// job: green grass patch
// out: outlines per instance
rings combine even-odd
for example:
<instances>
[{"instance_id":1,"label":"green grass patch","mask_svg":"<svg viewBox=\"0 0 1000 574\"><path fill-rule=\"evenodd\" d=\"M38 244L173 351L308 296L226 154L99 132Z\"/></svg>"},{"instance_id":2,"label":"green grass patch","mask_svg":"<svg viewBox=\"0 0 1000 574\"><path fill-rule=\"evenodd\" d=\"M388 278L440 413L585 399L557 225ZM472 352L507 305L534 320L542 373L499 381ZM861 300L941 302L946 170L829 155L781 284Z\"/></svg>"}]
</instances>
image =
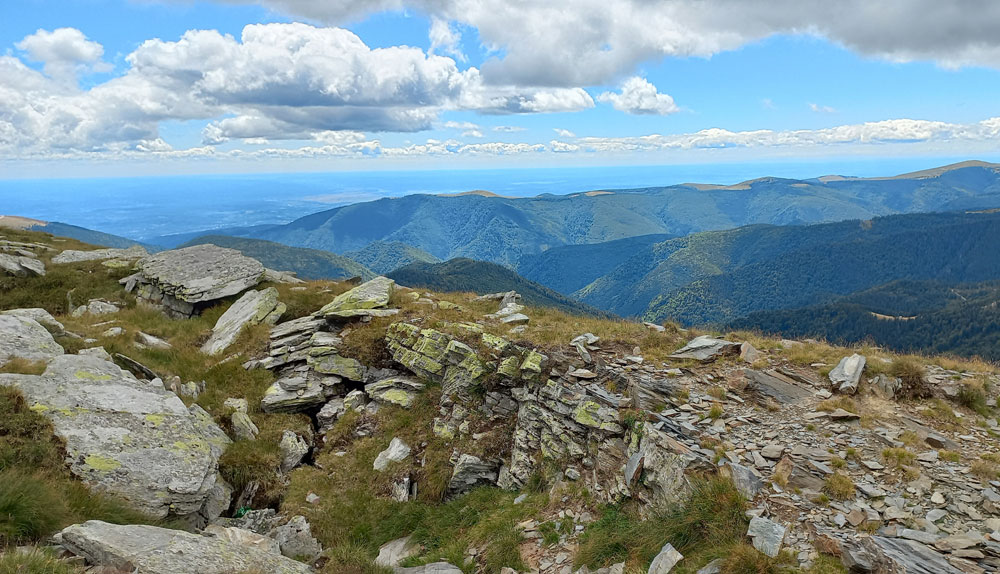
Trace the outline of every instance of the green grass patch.
<instances>
[{"instance_id":1,"label":"green grass patch","mask_svg":"<svg viewBox=\"0 0 1000 574\"><path fill-rule=\"evenodd\" d=\"M732 549L742 543L749 521L745 514L747 502L729 480L717 477L693 480L689 497L682 503L653 513L647 520L642 520L634 503L605 507L600 518L589 526L581 536L576 560L577 566L588 565L592 570L625 561L627 567L644 571L665 543L669 542L687 558L676 567L679 574L693 572L713 559L727 556Z\"/></svg>"},{"instance_id":2,"label":"green grass patch","mask_svg":"<svg viewBox=\"0 0 1000 574\"><path fill-rule=\"evenodd\" d=\"M81 574L84 570L67 562L58 559L51 553L42 549L31 548L23 550L14 550L7 552L0 551L0 574Z\"/></svg>"}]
</instances>

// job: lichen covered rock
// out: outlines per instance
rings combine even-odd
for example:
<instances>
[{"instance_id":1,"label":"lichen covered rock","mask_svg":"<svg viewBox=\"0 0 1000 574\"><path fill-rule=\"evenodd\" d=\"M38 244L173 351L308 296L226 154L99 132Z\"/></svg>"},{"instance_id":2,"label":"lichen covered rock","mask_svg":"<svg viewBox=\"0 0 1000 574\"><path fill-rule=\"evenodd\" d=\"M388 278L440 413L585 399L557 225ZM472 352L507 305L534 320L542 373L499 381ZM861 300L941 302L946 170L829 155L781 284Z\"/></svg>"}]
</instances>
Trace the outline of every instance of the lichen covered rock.
<instances>
[{"instance_id":1,"label":"lichen covered rock","mask_svg":"<svg viewBox=\"0 0 1000 574\"><path fill-rule=\"evenodd\" d=\"M34 361L44 361L63 354L64 350L43 326L33 319L24 315L0 314L0 367L14 357Z\"/></svg>"},{"instance_id":2,"label":"lichen covered rock","mask_svg":"<svg viewBox=\"0 0 1000 574\"><path fill-rule=\"evenodd\" d=\"M53 359L42 375L0 375L0 385L18 387L29 401L32 409L44 415L52 422L55 432L66 444L66 460L71 471L93 489L118 495L139 509L157 517L172 515L185 516L203 513L208 521L218 516L221 479L217 477L218 459L230 440L205 411L196 405L189 408L174 394L157 386L140 381L114 364L95 356L62 355Z\"/></svg>"},{"instance_id":3,"label":"lichen covered rock","mask_svg":"<svg viewBox=\"0 0 1000 574\"><path fill-rule=\"evenodd\" d=\"M278 300L278 292L273 286L266 289L249 291L239 299L218 319L209 339L202 347L202 352L211 355L215 355L221 353L233 343L246 326L261 324L275 325L287 307Z\"/></svg>"}]
</instances>

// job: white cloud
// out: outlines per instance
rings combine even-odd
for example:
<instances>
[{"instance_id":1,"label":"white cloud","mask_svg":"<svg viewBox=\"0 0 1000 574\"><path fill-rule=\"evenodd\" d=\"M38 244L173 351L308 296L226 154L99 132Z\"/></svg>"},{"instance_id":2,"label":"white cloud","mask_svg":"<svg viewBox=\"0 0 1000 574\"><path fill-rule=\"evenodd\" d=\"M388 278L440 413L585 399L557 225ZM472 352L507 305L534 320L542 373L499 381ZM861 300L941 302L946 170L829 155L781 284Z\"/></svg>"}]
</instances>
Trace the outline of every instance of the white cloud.
<instances>
[{"instance_id":1,"label":"white cloud","mask_svg":"<svg viewBox=\"0 0 1000 574\"><path fill-rule=\"evenodd\" d=\"M576 137L575 133L569 130L560 128L553 128L559 137L572 138Z\"/></svg>"},{"instance_id":2,"label":"white cloud","mask_svg":"<svg viewBox=\"0 0 1000 574\"><path fill-rule=\"evenodd\" d=\"M642 115L665 115L676 113L679 109L671 96L658 92L656 87L644 78L636 76L628 79L622 84L620 93L608 92L603 93L598 97L599 101L612 104L615 109L631 114Z\"/></svg>"},{"instance_id":3,"label":"white cloud","mask_svg":"<svg viewBox=\"0 0 1000 574\"><path fill-rule=\"evenodd\" d=\"M510 133L526 131L526 128L519 126L499 125L501 126L494 126L492 131Z\"/></svg>"},{"instance_id":4,"label":"white cloud","mask_svg":"<svg viewBox=\"0 0 1000 574\"><path fill-rule=\"evenodd\" d=\"M431 18L431 23L429 31L429 38L431 43L429 52L433 54L439 52L453 57L460 62L466 62L468 57L460 50L461 34L452 27L451 23L435 16Z\"/></svg>"},{"instance_id":5,"label":"white cloud","mask_svg":"<svg viewBox=\"0 0 1000 574\"><path fill-rule=\"evenodd\" d=\"M59 28L51 32L41 29L16 44L17 49L24 51L30 60L43 63L43 69L50 77L66 81L74 79L77 73L88 71L108 71L110 67L100 61L104 52L103 45L88 39L81 31L74 28Z\"/></svg>"},{"instance_id":6,"label":"white cloud","mask_svg":"<svg viewBox=\"0 0 1000 574\"><path fill-rule=\"evenodd\" d=\"M827 114L836 113L836 109L832 107L824 105L820 105L815 103L809 103L808 105L811 111L818 113L822 113Z\"/></svg>"},{"instance_id":7,"label":"white cloud","mask_svg":"<svg viewBox=\"0 0 1000 574\"><path fill-rule=\"evenodd\" d=\"M606 85L633 71L643 61L670 56L705 57L777 34L805 34L823 37L865 55L897 61L929 60L948 67L974 65L1000 68L1000 38L994 26L1000 19L1000 3L984 0L886 0L878 2L867 0L676 0L665 2L645 0L575 0L569 3L538 2L534 0L367 0L352 2L331 2L327 0L228 0L232 2L261 4L284 12L334 24L357 20L371 13L412 7L442 21L458 22L475 28L484 47L497 53L482 68L490 83L562 87Z\"/></svg>"}]
</instances>

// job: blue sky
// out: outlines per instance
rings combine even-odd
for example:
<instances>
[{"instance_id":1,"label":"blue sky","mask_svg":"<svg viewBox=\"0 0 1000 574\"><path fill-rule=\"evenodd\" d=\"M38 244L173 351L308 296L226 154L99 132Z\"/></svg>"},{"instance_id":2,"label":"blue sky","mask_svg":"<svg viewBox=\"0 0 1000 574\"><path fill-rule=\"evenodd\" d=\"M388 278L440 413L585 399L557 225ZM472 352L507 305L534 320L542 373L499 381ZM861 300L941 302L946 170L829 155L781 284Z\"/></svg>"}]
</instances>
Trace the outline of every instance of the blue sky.
<instances>
[{"instance_id":1,"label":"blue sky","mask_svg":"<svg viewBox=\"0 0 1000 574\"><path fill-rule=\"evenodd\" d=\"M956 10L917 0L901 14L897 2L870 3L866 12L832 12L819 2L720 0L650 3L639 0L580 1L556 10L544 3L515 0L375 0L346 3L315 0L232 0L225 2L129 0L23 0L0 5L0 176L172 174L199 172L698 163L837 157L999 157L1000 42L990 24L1000 13L991 2L956 2Z\"/></svg>"}]
</instances>

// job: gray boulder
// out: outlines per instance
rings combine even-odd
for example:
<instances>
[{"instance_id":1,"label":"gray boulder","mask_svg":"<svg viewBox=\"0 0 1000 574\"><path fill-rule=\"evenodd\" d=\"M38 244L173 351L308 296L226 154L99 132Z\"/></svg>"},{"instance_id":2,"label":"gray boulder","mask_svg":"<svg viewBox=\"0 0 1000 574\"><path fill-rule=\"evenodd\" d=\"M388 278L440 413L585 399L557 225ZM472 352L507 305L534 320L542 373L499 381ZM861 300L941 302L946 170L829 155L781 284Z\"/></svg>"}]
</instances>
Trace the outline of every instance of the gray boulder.
<instances>
[{"instance_id":1,"label":"gray boulder","mask_svg":"<svg viewBox=\"0 0 1000 574\"><path fill-rule=\"evenodd\" d=\"M0 385L19 387L34 411L42 413L52 422L56 435L65 441L67 463L72 473L93 489L118 495L139 509L155 517L200 515L209 521L218 516L219 506L228 506L227 486L217 477L218 458L230 441L205 411L196 405L189 408L174 394L159 386L140 381L114 364L96 356L64 355L52 359L43 375L0 375Z\"/></svg>"},{"instance_id":2,"label":"gray boulder","mask_svg":"<svg viewBox=\"0 0 1000 574\"><path fill-rule=\"evenodd\" d=\"M279 412L290 413L299 412L322 405L335 395L342 393L343 389L342 378L335 376L324 376L311 372L292 372L279 379L267 389L261 403L261 409L266 413L274 413Z\"/></svg>"},{"instance_id":3,"label":"gray boulder","mask_svg":"<svg viewBox=\"0 0 1000 574\"><path fill-rule=\"evenodd\" d=\"M278 301L278 292L275 288L271 287L266 289L249 291L233 304L218 320L209 339L201 348L202 352L211 355L216 355L222 352L232 344L240 334L244 327L263 323L274 326L285 311L287 306Z\"/></svg>"},{"instance_id":4,"label":"gray boulder","mask_svg":"<svg viewBox=\"0 0 1000 574\"><path fill-rule=\"evenodd\" d=\"M366 316L389 316L399 311L385 309L395 288L395 282L385 277L379 276L352 289L336 297L315 315L331 318L350 318Z\"/></svg>"},{"instance_id":5,"label":"gray boulder","mask_svg":"<svg viewBox=\"0 0 1000 574\"><path fill-rule=\"evenodd\" d=\"M184 318L199 313L202 307L216 300L238 294L258 284L263 278L266 269L257 260L244 256L237 250L207 244L166 251L138 260L138 273L122 280L128 291L135 290L137 297L148 303L162 306L169 315Z\"/></svg>"},{"instance_id":6,"label":"gray boulder","mask_svg":"<svg viewBox=\"0 0 1000 574\"><path fill-rule=\"evenodd\" d=\"M284 430L279 446L281 451L282 457L280 468L281 473L286 473L299 466L309 451L309 446L307 442L292 431Z\"/></svg>"},{"instance_id":7,"label":"gray boulder","mask_svg":"<svg viewBox=\"0 0 1000 574\"><path fill-rule=\"evenodd\" d=\"M87 251L75 250L66 250L53 257L52 263L57 264L102 260L119 259L139 259L148 255L146 249L139 245L135 245L125 249L100 249Z\"/></svg>"},{"instance_id":8,"label":"gray boulder","mask_svg":"<svg viewBox=\"0 0 1000 574\"><path fill-rule=\"evenodd\" d=\"M203 536L182 531L142 525L121 526L98 521L90 521L67 527L58 535L61 545L73 554L84 558L91 564L124 572L136 571L145 574L175 574L183 572L196 572L200 574L230 574L234 572L267 572L273 574L306 574L312 571L308 566L273 552L269 546L236 541L234 536Z\"/></svg>"},{"instance_id":9,"label":"gray boulder","mask_svg":"<svg viewBox=\"0 0 1000 574\"><path fill-rule=\"evenodd\" d=\"M752 540L754 547L761 552L773 558L777 556L783 543L787 528L783 525L761 517L753 517L750 522L747 534Z\"/></svg>"},{"instance_id":10,"label":"gray boulder","mask_svg":"<svg viewBox=\"0 0 1000 574\"><path fill-rule=\"evenodd\" d=\"M398 462L407 458L411 451L410 447L397 437L392 439L388 447L383 451L378 454L373 464L373 468L378 471L382 471L386 469L391 462Z\"/></svg>"},{"instance_id":11,"label":"gray boulder","mask_svg":"<svg viewBox=\"0 0 1000 574\"><path fill-rule=\"evenodd\" d=\"M855 353L849 357L842 358L837 366L829 372L829 378L833 384L834 388L843 393L848 394L853 394L857 391L858 385L866 364L866 357Z\"/></svg>"},{"instance_id":12,"label":"gray boulder","mask_svg":"<svg viewBox=\"0 0 1000 574\"><path fill-rule=\"evenodd\" d=\"M667 574L672 570L675 565L683 559L683 555L679 552L669 542L663 546L661 550L651 563L647 574Z\"/></svg>"},{"instance_id":13,"label":"gray boulder","mask_svg":"<svg viewBox=\"0 0 1000 574\"><path fill-rule=\"evenodd\" d=\"M0 270L10 275L18 277L45 276L45 266L40 260L30 257L0 253Z\"/></svg>"},{"instance_id":14,"label":"gray boulder","mask_svg":"<svg viewBox=\"0 0 1000 574\"><path fill-rule=\"evenodd\" d=\"M383 544L379 549L379 553L375 560L376 565L387 567L396 567L405 559L419 552L419 546L411 543L411 537L407 536Z\"/></svg>"},{"instance_id":15,"label":"gray boulder","mask_svg":"<svg viewBox=\"0 0 1000 574\"><path fill-rule=\"evenodd\" d=\"M0 367L13 358L20 358L33 361L44 361L63 354L64 350L53 338L51 334L43 326L33 319L22 315L0 314Z\"/></svg>"},{"instance_id":16,"label":"gray boulder","mask_svg":"<svg viewBox=\"0 0 1000 574\"><path fill-rule=\"evenodd\" d=\"M0 315L10 315L23 318L31 319L37 322L43 326L57 333L64 332L64 325L58 321L47 311L41 308L27 308L25 309L16 309L0 312Z\"/></svg>"},{"instance_id":17,"label":"gray boulder","mask_svg":"<svg viewBox=\"0 0 1000 574\"><path fill-rule=\"evenodd\" d=\"M118 312L121 309L116 305L107 301L99 299L94 299L89 301L87 305L77 307L72 313L72 317L81 317L86 314L94 315L96 316L110 314Z\"/></svg>"},{"instance_id":18,"label":"gray boulder","mask_svg":"<svg viewBox=\"0 0 1000 574\"><path fill-rule=\"evenodd\" d=\"M676 359L688 359L702 361L712 361L724 355L735 355L740 353L741 348L741 344L715 338L706 335L697 337L688 342L685 346L673 353L669 358Z\"/></svg>"},{"instance_id":19,"label":"gray boulder","mask_svg":"<svg viewBox=\"0 0 1000 574\"><path fill-rule=\"evenodd\" d=\"M273 529L268 535L278 542L281 553L289 558L302 559L310 561L316 560L322 553L322 546L311 534L311 528L304 516L295 516L286 523Z\"/></svg>"}]
</instances>

